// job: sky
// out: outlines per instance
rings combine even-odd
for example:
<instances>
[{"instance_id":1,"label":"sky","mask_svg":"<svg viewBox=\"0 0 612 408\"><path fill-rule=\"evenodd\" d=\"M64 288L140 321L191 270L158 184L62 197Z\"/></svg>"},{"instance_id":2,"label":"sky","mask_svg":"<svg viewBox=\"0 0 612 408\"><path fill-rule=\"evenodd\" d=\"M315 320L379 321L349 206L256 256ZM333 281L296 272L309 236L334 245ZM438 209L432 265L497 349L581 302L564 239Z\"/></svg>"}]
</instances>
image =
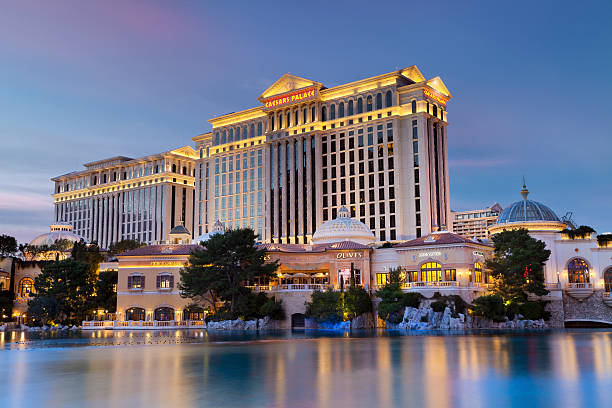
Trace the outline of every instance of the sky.
<instances>
[{"instance_id":1,"label":"sky","mask_svg":"<svg viewBox=\"0 0 612 408\"><path fill-rule=\"evenodd\" d=\"M24 243L47 231L53 216L51 177L82 169L84 163L118 155L141 157L193 143L190 138L211 129L208 118L260 105L256 98L280 76L288 72L332 87L416 64L426 78L441 77L454 98L448 103L448 145L452 210L484 208L497 201L504 207L519 199L523 175L533 198L551 207L560 216L572 211L575 223L589 225L600 233L612 231L612 135L609 97L612 93L612 3L608 1L479 1L261 1L0 1L0 234L10 234Z\"/></svg>"}]
</instances>

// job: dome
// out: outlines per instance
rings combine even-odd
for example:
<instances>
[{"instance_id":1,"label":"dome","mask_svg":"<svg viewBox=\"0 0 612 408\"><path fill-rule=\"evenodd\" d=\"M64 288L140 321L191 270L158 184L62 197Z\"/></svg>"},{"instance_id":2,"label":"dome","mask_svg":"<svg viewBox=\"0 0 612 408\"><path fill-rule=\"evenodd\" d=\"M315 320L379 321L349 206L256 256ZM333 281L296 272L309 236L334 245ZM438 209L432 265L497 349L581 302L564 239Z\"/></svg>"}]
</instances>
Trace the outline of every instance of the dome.
<instances>
[{"instance_id":1,"label":"dome","mask_svg":"<svg viewBox=\"0 0 612 408\"><path fill-rule=\"evenodd\" d=\"M330 243L344 241L351 241L366 245L374 243L376 239L374 235L368 227L363 223L350 217L349 210L345 207L341 207L338 212L337 218L328 221L324 223L317 229L312 238L312 244Z\"/></svg>"},{"instance_id":2,"label":"dome","mask_svg":"<svg viewBox=\"0 0 612 408\"><path fill-rule=\"evenodd\" d=\"M225 228L224 224L220 221L218 220L213 226L212 230L208 232L203 234L197 238L193 240L194 245L195 244L199 244L206 241L212 237L213 235L226 233L225 232Z\"/></svg>"},{"instance_id":3,"label":"dome","mask_svg":"<svg viewBox=\"0 0 612 408\"><path fill-rule=\"evenodd\" d=\"M515 226L529 229L530 225L534 229L547 229L560 230L566 227L566 226L555 213L554 211L547 206L539 202L527 199L529 192L524 184L521 193L523 199L512 204L504 209L500 214L495 224L490 227L490 232L493 233L500 231L505 227Z\"/></svg>"},{"instance_id":4,"label":"dome","mask_svg":"<svg viewBox=\"0 0 612 408\"><path fill-rule=\"evenodd\" d=\"M62 239L74 242L78 242L82 240L88 244L88 240L81 236L73 232L73 227L70 223L64 222L59 222L50 225L50 232L39 235L28 244L32 246L51 245L58 240Z\"/></svg>"}]
</instances>

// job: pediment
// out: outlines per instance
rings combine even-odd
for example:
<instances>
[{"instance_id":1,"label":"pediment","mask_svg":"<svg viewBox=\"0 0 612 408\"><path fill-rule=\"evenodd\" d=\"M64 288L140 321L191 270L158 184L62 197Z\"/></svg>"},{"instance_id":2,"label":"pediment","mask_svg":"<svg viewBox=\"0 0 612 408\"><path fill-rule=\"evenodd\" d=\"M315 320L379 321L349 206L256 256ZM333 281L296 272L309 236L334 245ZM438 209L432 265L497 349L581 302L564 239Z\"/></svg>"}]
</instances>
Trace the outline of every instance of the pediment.
<instances>
[{"instance_id":1,"label":"pediment","mask_svg":"<svg viewBox=\"0 0 612 408\"><path fill-rule=\"evenodd\" d=\"M318 88L322 87L321 83L303 78L287 73L282 76L263 92L258 99L261 101L268 98L301 89L314 86Z\"/></svg>"},{"instance_id":2,"label":"pediment","mask_svg":"<svg viewBox=\"0 0 612 408\"><path fill-rule=\"evenodd\" d=\"M429 86L448 98L448 99L452 98L452 96L440 77L438 76L436 77L431 79L426 82Z\"/></svg>"}]
</instances>

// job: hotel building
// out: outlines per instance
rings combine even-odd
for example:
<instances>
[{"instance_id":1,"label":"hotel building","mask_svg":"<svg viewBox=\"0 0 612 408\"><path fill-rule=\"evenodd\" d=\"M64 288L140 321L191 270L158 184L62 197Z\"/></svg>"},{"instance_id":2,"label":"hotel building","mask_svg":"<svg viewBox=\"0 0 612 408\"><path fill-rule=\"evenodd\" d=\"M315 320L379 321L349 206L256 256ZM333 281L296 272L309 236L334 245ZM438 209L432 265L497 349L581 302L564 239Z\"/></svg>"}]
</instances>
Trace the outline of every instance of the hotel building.
<instances>
[{"instance_id":1,"label":"hotel building","mask_svg":"<svg viewBox=\"0 0 612 408\"><path fill-rule=\"evenodd\" d=\"M484 209L463 211L451 211L450 215L452 231L457 234L468 238L487 239L489 238L489 233L488 228L496 223L497 219L503 209L497 202L489 207Z\"/></svg>"},{"instance_id":2,"label":"hotel building","mask_svg":"<svg viewBox=\"0 0 612 408\"><path fill-rule=\"evenodd\" d=\"M96 241L102 247L107 248L111 243L126 239L135 239L148 244L167 241L169 232L174 226L183 223L192 232L194 222L195 182L195 160L200 157L190 145L170 151L136 159L120 156L85 164L85 170L69 173L52 179L55 183L53 198L55 208L53 221L70 223L75 233L82 236L91 242Z\"/></svg>"},{"instance_id":3,"label":"hotel building","mask_svg":"<svg viewBox=\"0 0 612 408\"><path fill-rule=\"evenodd\" d=\"M196 169L196 218L198 235L208 232L217 220L223 221L228 228L251 227L260 235L262 242L296 244L310 243L317 226L336 218L339 207L347 206L351 216L367 225L375 235L377 242L409 240L449 225L449 199L447 145L447 101L452 97L440 78L426 79L415 65L401 70L329 88L320 83L288 74L283 76L259 96L260 106L210 119L212 131L193 138L201 158Z\"/></svg>"}]
</instances>

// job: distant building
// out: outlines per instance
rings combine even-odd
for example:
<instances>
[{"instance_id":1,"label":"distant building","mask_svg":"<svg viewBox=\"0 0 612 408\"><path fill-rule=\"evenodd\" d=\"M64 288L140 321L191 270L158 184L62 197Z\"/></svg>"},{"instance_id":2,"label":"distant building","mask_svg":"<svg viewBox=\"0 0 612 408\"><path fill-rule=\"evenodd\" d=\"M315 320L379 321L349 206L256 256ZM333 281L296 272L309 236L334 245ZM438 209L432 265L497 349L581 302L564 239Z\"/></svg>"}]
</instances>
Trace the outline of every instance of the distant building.
<instances>
[{"instance_id":1,"label":"distant building","mask_svg":"<svg viewBox=\"0 0 612 408\"><path fill-rule=\"evenodd\" d=\"M483 239L487 239L489 236L488 228L496 222L499 215L503 209L497 202L489 207L484 209L461 211L451 211L450 217L452 224L452 232L459 235L469 238Z\"/></svg>"},{"instance_id":2,"label":"distant building","mask_svg":"<svg viewBox=\"0 0 612 408\"><path fill-rule=\"evenodd\" d=\"M75 233L84 237L91 242L96 241L100 247L108 248L111 243L127 239L135 239L148 244L167 241L170 230L183 221L186 228L193 231L195 191L195 159L199 157L192 147L187 146L170 151L135 159L121 156L85 164L86 169L53 178L55 188L53 196L55 208L55 222L69 222L73 227Z\"/></svg>"}]
</instances>

